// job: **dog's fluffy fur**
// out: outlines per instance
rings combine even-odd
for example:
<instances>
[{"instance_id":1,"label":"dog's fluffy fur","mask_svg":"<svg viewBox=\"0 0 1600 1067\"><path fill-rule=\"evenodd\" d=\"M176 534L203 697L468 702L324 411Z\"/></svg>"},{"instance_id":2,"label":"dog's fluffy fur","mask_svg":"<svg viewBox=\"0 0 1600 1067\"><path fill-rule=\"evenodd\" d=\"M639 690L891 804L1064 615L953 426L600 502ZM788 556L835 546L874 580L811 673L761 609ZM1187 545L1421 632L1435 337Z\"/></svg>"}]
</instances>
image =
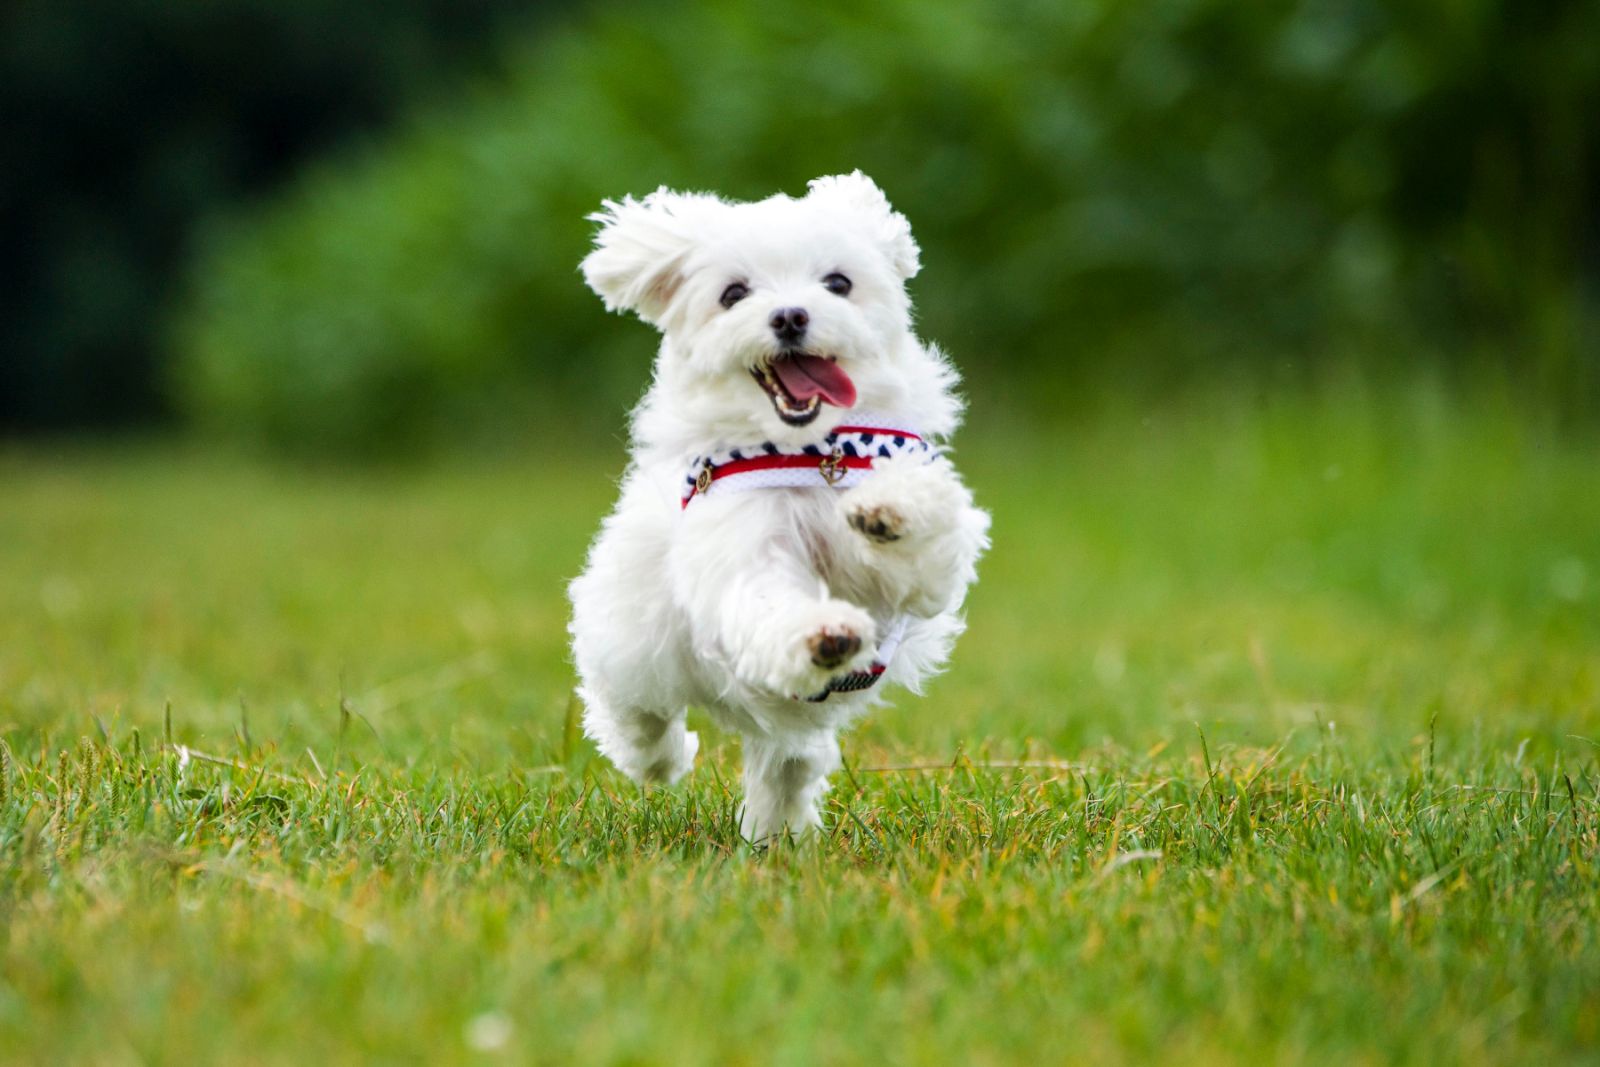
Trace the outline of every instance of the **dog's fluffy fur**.
<instances>
[{"instance_id":1,"label":"dog's fluffy fur","mask_svg":"<svg viewBox=\"0 0 1600 1067\"><path fill-rule=\"evenodd\" d=\"M799 350L828 358L855 383L855 410L888 413L932 442L946 441L961 419L955 373L938 350L915 337L905 282L919 270L919 252L906 221L871 180L858 173L814 180L803 199L780 195L752 204L668 191L604 203L594 250L581 264L585 279L611 310L634 312L663 333L652 384L632 416L633 453L617 505L591 548L585 572L571 584L573 645L586 732L619 768L639 782L676 781L692 767L699 741L685 726L686 706L695 705L744 737L744 799L740 829L752 842L820 826L819 800L840 760L836 733L895 682L914 691L941 666L963 625L960 606L988 540L989 523L945 455L885 460L855 489L797 488L706 495L681 508L680 493L691 458L715 448L768 441L791 447L818 441L851 412L827 402L805 426L780 419L777 400L756 377ZM901 614L912 617L906 636L878 687L813 703L795 697L822 691L830 679L870 664L885 628ZM810 318L801 338L783 337L773 326L773 311L797 308ZM725 306L735 283L749 294Z\"/></svg>"}]
</instances>

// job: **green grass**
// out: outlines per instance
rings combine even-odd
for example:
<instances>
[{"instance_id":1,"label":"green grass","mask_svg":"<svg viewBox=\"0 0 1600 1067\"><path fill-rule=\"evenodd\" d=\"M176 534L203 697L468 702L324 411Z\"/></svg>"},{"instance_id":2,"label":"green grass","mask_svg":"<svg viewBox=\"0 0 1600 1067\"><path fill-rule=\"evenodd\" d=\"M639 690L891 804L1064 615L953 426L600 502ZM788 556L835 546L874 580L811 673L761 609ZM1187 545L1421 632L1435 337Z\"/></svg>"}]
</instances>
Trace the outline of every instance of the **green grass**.
<instances>
[{"instance_id":1,"label":"green grass","mask_svg":"<svg viewBox=\"0 0 1600 1067\"><path fill-rule=\"evenodd\" d=\"M574 736L561 588L610 498L621 450L408 471L307 473L174 447L0 452L0 1059L28 1062L596 1061L601 1062L1595 1062L1600 1030L1600 449L1417 395L1397 401L1178 409L1049 432L996 428L966 435L958 456L997 523L953 669L922 700L903 696L851 734L818 846L753 854L734 833L737 739L710 735L686 788L640 794Z\"/></svg>"}]
</instances>

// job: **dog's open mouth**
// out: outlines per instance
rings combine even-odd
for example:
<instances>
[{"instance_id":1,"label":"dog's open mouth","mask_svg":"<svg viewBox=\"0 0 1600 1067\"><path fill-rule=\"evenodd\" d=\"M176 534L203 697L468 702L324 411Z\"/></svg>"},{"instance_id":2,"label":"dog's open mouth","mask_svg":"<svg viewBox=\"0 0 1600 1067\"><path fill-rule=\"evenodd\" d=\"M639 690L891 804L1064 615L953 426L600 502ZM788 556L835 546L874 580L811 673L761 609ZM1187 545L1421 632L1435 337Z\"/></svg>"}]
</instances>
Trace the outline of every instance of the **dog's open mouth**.
<instances>
[{"instance_id":1,"label":"dog's open mouth","mask_svg":"<svg viewBox=\"0 0 1600 1067\"><path fill-rule=\"evenodd\" d=\"M847 409L855 403L856 391L853 382L833 358L792 351L780 353L752 369L752 374L769 396L780 419L789 425L805 426L816 418L823 402Z\"/></svg>"}]
</instances>

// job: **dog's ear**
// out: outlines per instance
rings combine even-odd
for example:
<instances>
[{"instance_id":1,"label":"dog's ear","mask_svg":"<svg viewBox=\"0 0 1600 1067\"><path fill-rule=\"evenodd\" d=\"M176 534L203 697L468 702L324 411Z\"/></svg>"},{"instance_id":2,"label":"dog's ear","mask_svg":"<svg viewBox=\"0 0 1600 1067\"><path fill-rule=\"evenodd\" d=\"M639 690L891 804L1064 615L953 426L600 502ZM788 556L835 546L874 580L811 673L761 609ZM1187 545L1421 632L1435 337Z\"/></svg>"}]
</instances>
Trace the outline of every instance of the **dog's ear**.
<instances>
[{"instance_id":1,"label":"dog's ear","mask_svg":"<svg viewBox=\"0 0 1600 1067\"><path fill-rule=\"evenodd\" d=\"M588 285L601 297L609 311L634 311L645 321L658 325L683 280L682 266L694 245L692 216L716 199L708 196L677 193L661 188L639 200L627 195L621 200L605 200L602 210L587 217L600 225L593 250L580 264Z\"/></svg>"},{"instance_id":2,"label":"dog's ear","mask_svg":"<svg viewBox=\"0 0 1600 1067\"><path fill-rule=\"evenodd\" d=\"M809 182L808 199L830 203L857 214L868 228L868 232L886 253L893 268L903 280L913 278L920 268L919 251L906 218L894 210L882 190L867 176L858 170L846 175L821 177Z\"/></svg>"}]
</instances>

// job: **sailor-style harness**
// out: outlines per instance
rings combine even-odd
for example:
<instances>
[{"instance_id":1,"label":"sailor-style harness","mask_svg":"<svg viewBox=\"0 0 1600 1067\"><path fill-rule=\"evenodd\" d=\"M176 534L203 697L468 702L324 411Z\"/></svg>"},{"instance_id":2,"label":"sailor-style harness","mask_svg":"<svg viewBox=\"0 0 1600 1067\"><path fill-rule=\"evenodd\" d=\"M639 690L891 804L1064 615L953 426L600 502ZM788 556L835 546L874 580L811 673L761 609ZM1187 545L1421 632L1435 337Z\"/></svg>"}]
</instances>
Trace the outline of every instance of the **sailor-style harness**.
<instances>
[{"instance_id":1,"label":"sailor-style harness","mask_svg":"<svg viewBox=\"0 0 1600 1067\"><path fill-rule=\"evenodd\" d=\"M818 443L784 447L770 442L725 449L693 458L682 488L682 506L686 508L691 500L715 490L718 494L761 488L829 486L838 489L849 489L864 480L876 460L911 454L933 458L935 451L918 433L895 427L890 419L858 416L855 422L835 428Z\"/></svg>"},{"instance_id":2,"label":"sailor-style harness","mask_svg":"<svg viewBox=\"0 0 1600 1067\"><path fill-rule=\"evenodd\" d=\"M696 497L770 488L830 487L841 490L860 484L870 473L876 461L912 454L931 461L938 452L918 434L897 424L897 419L857 412L848 424L836 427L819 442L796 446L780 446L770 442L719 450L693 458L682 487L681 505L685 510ZM892 620L869 667L831 679L820 693L799 699L820 703L836 692L854 692L871 688L882 676L909 627L909 618L903 615Z\"/></svg>"}]
</instances>

